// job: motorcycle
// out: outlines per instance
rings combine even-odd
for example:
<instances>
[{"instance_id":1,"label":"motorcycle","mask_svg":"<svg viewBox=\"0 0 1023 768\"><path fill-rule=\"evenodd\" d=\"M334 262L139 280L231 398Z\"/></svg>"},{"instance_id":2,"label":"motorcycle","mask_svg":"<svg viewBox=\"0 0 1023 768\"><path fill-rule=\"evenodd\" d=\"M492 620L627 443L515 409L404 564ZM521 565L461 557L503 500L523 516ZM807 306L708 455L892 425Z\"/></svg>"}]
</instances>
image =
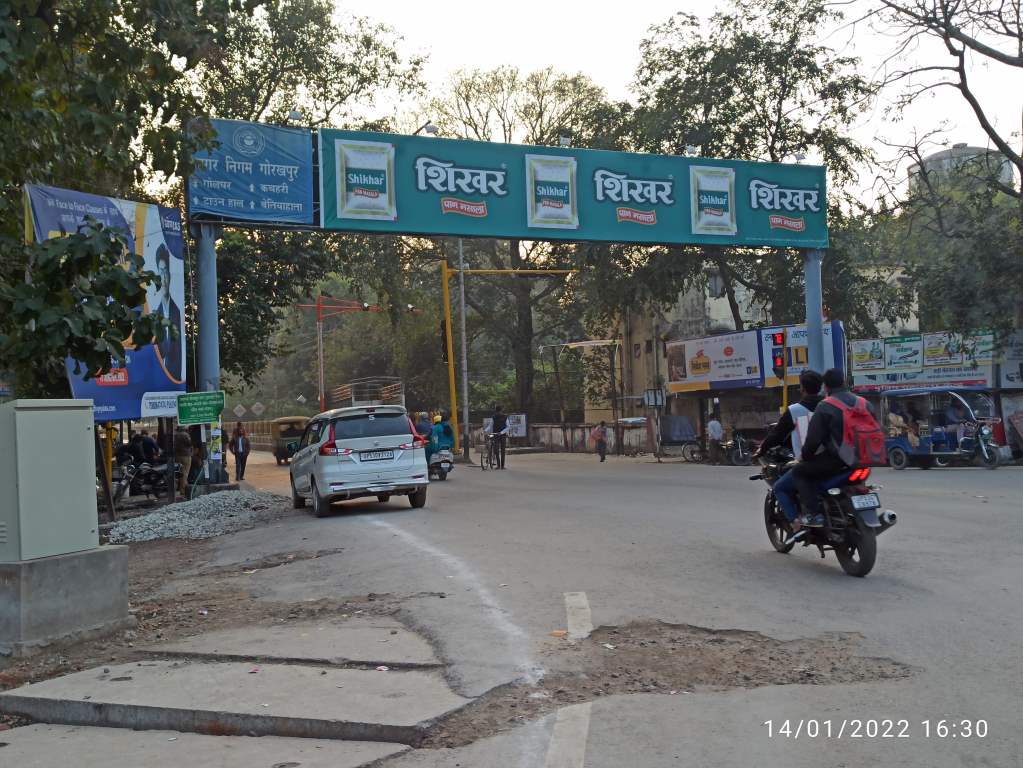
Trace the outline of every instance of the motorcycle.
<instances>
[{"instance_id":1,"label":"motorcycle","mask_svg":"<svg viewBox=\"0 0 1023 768\"><path fill-rule=\"evenodd\" d=\"M429 463L429 472L431 477L435 476L440 481L446 480L447 476L454 469L454 463L452 451L448 449L439 449L432 454Z\"/></svg>"},{"instance_id":2,"label":"motorcycle","mask_svg":"<svg viewBox=\"0 0 1023 768\"><path fill-rule=\"evenodd\" d=\"M133 496L140 495L160 497L167 495L167 464L154 465L144 462L136 466L133 462L126 462L119 467L120 477L115 479L113 491L114 502L119 501L124 495L126 491ZM175 484L181 475L181 467L178 463L174 465Z\"/></svg>"},{"instance_id":3,"label":"motorcycle","mask_svg":"<svg viewBox=\"0 0 1023 768\"><path fill-rule=\"evenodd\" d=\"M826 551L833 550L844 572L854 577L865 577L872 569L876 560L876 537L896 524L898 515L892 510L880 511L879 486L870 486L866 484L871 472L869 468L851 469L824 481L820 484L825 522L824 527L804 527L794 533L779 504L773 490L774 483L792 466L792 453L783 448L774 448L761 457L762 473L751 476L749 480L764 480L769 487L764 504L764 521L769 540L773 548L780 553L789 553L798 542L805 547L816 546L824 559Z\"/></svg>"},{"instance_id":4,"label":"motorcycle","mask_svg":"<svg viewBox=\"0 0 1023 768\"><path fill-rule=\"evenodd\" d=\"M732 440L723 444L722 448L730 463L735 466L748 466L752 463L753 451L751 441L738 432L735 432Z\"/></svg>"}]
</instances>

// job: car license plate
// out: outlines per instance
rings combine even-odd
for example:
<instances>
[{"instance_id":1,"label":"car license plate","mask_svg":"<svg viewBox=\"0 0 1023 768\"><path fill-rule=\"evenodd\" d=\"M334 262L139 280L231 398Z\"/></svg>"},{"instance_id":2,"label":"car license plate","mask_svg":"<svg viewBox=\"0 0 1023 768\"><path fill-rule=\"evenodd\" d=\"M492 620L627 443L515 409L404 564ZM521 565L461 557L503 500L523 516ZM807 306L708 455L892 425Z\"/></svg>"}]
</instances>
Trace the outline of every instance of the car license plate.
<instances>
[{"instance_id":1,"label":"car license plate","mask_svg":"<svg viewBox=\"0 0 1023 768\"><path fill-rule=\"evenodd\" d=\"M381 450L379 451L365 451L360 454L361 461L372 461L392 459L394 458L394 450Z\"/></svg>"},{"instance_id":2,"label":"car license plate","mask_svg":"<svg viewBox=\"0 0 1023 768\"><path fill-rule=\"evenodd\" d=\"M880 504L877 494L870 493L872 494L868 494L853 496L851 498L853 507L857 510L865 510L878 508Z\"/></svg>"}]
</instances>

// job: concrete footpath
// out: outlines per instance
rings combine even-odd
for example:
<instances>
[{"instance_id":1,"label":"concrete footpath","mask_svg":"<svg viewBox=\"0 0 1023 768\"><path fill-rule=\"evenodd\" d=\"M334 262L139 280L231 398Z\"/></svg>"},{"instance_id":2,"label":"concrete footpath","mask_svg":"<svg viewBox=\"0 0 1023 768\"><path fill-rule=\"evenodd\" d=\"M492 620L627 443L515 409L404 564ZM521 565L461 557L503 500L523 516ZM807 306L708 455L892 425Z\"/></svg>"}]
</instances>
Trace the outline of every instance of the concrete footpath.
<instances>
[{"instance_id":1,"label":"concrete footpath","mask_svg":"<svg viewBox=\"0 0 1023 768\"><path fill-rule=\"evenodd\" d=\"M388 617L355 617L227 629L145 649L153 660L89 669L0 694L0 710L46 724L3 733L4 759L14 756L16 765L57 765L59 755L72 755L77 768L112 767L111 754L123 754L124 765L180 766L184 759L195 765L252 765L247 755L281 754L266 764L353 766L398 753L415 743L435 720L471 701L450 691L430 644Z\"/></svg>"}]
</instances>

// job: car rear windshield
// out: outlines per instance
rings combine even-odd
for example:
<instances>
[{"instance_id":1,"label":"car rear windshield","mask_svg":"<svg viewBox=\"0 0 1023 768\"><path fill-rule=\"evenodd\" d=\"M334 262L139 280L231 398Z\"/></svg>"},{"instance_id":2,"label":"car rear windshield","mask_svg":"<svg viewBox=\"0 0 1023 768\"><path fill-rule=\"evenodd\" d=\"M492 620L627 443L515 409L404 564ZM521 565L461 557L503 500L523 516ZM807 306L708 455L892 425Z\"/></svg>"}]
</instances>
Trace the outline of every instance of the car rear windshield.
<instances>
[{"instance_id":1,"label":"car rear windshield","mask_svg":"<svg viewBox=\"0 0 1023 768\"><path fill-rule=\"evenodd\" d=\"M411 431L407 415L400 413L377 413L375 414L360 414L341 417L334 420L334 440L400 435L409 435Z\"/></svg>"}]
</instances>

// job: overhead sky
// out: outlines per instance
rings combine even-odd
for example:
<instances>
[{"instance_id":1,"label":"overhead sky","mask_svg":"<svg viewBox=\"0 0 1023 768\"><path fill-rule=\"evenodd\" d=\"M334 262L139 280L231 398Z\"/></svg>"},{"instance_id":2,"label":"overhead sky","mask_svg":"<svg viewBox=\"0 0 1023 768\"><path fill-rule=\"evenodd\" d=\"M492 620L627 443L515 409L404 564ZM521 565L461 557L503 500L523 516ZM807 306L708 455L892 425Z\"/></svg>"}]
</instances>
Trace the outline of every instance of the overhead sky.
<instances>
[{"instance_id":1,"label":"overhead sky","mask_svg":"<svg viewBox=\"0 0 1023 768\"><path fill-rule=\"evenodd\" d=\"M716 4L694 0L636 0L621 2L582 0L483 0L454 2L415 0L377 0L362 5L344 3L341 7L393 26L406 40L406 50L427 54L429 58L425 73L428 84L437 87L458 69L491 68L506 64L529 70L550 66L566 72L583 72L605 88L613 98L626 99L639 59L639 45L651 25L662 22L681 10L709 20ZM948 141L985 145L989 144L958 92L946 88L923 98L901 121L885 116L884 99L854 131L858 139L874 147L882 159L895 154L883 142L900 142L912 136L914 131L923 134L945 121L949 122ZM894 41L873 33L866 25L859 25L854 32L847 27L834 29L823 42L842 53L861 57L865 74L872 74L894 46ZM994 116L1006 133L1019 128L1023 82L1010 82L1007 75L984 70L977 73L978 91L991 103L1000 104ZM942 58L941 49L934 51L934 58Z\"/></svg>"}]
</instances>

